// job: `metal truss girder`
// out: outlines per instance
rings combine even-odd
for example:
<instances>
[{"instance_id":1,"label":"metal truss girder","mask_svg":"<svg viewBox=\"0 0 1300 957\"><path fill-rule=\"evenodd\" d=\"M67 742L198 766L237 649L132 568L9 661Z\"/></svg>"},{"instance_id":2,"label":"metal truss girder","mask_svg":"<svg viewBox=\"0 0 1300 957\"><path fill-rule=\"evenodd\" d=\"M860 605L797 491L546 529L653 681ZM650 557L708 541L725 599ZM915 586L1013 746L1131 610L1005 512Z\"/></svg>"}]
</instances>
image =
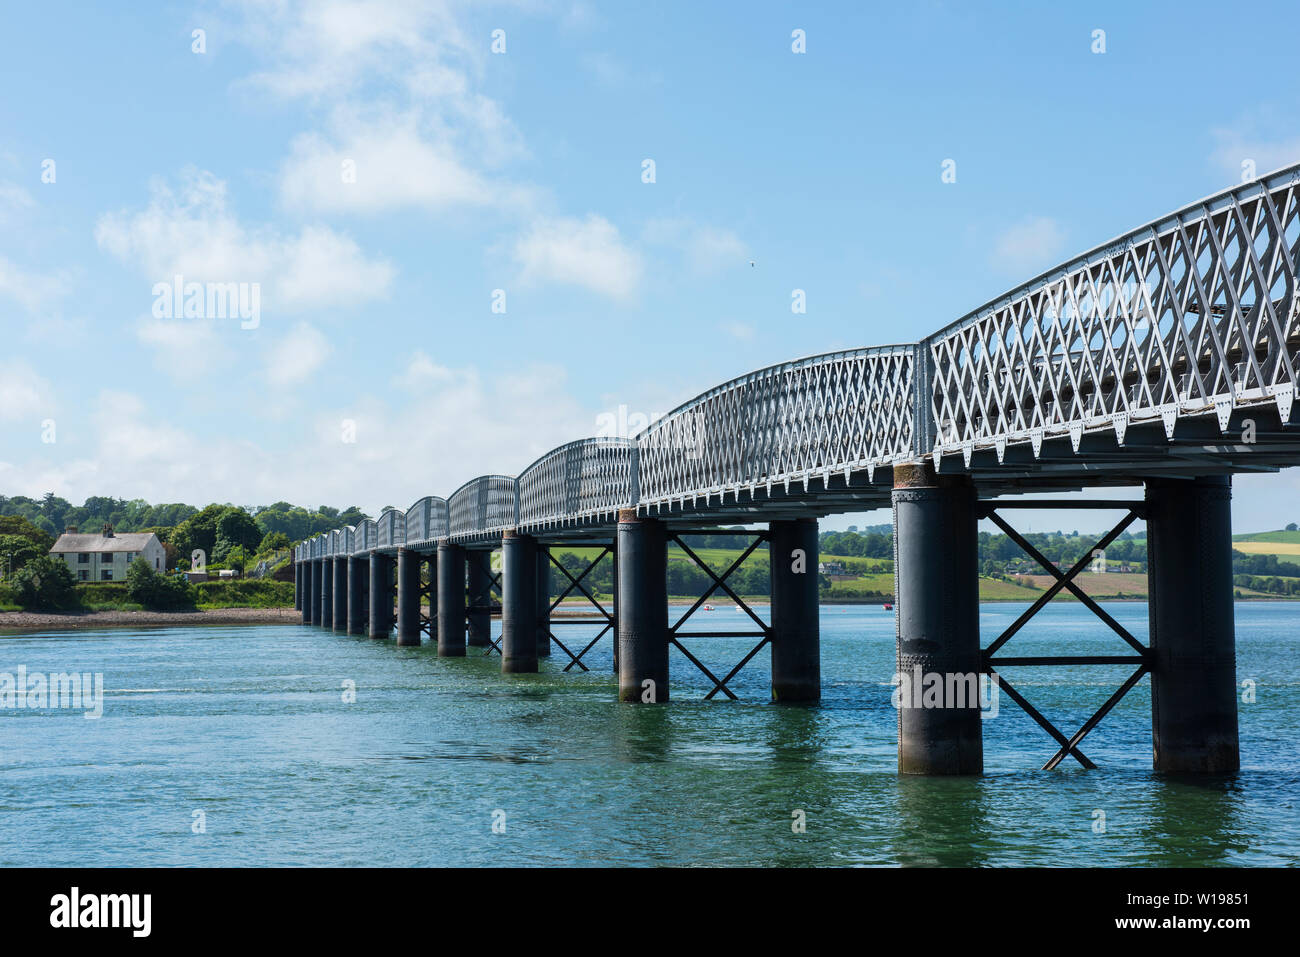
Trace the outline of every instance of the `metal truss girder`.
<instances>
[{"instance_id":1,"label":"metal truss girder","mask_svg":"<svg viewBox=\"0 0 1300 957\"><path fill-rule=\"evenodd\" d=\"M1060 748L1044 766L1042 770L1053 770L1067 756L1072 755L1086 769L1097 767L1078 747L1081 741L1127 693L1147 671L1151 651L1073 582L1099 549L1103 550L1135 520L1146 513L1145 503L1118 500L1106 502L1090 501L1086 507L1122 510L1127 514L1067 571L1062 572L996 512L1002 507L1021 508L1063 506L1070 507L1076 503L1032 501L1006 503L984 500L979 503L980 514L994 522L1032 559L1054 577L1055 583L988 646L982 650L983 668L1027 714L1056 740ZM1139 665L1133 675L1068 739L997 671L995 667L1133 664ZM1136 656L1065 656L993 657L995 653L1062 590L1068 590L1136 652Z\"/></svg>"},{"instance_id":2,"label":"metal truss girder","mask_svg":"<svg viewBox=\"0 0 1300 957\"><path fill-rule=\"evenodd\" d=\"M720 691L733 701L738 698L728 687L729 683L743 668L771 639L771 628L726 584L726 580L738 570L759 545L769 540L769 534L761 529L750 532L754 539L719 577L677 534L670 534L669 540L677 545L713 582L685 613L669 628L668 641L713 682L713 686L704 699L709 701ZM734 666L721 680L691 653L679 639L679 634L693 634L702 637L759 637L759 643ZM718 588L722 590L745 612L758 628L757 632L680 632L681 628Z\"/></svg>"}]
</instances>

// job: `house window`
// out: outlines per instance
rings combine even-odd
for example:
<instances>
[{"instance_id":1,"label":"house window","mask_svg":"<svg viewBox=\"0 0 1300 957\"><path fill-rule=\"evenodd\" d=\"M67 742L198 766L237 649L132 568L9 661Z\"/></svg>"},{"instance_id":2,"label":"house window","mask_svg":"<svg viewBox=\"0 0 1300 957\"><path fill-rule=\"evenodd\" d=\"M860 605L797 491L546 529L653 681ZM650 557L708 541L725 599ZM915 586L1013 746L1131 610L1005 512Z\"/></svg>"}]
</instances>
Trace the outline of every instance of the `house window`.
<instances>
[{"instance_id":1,"label":"house window","mask_svg":"<svg viewBox=\"0 0 1300 957\"><path fill-rule=\"evenodd\" d=\"M113 580L112 568L101 570L101 580L105 581L109 581Z\"/></svg>"},{"instance_id":2,"label":"house window","mask_svg":"<svg viewBox=\"0 0 1300 957\"><path fill-rule=\"evenodd\" d=\"M83 570L78 571L78 579L81 581L89 581L89 574L88 570Z\"/></svg>"},{"instance_id":3,"label":"house window","mask_svg":"<svg viewBox=\"0 0 1300 957\"><path fill-rule=\"evenodd\" d=\"M87 553L78 553L78 564L88 564L90 560L90 555Z\"/></svg>"}]
</instances>

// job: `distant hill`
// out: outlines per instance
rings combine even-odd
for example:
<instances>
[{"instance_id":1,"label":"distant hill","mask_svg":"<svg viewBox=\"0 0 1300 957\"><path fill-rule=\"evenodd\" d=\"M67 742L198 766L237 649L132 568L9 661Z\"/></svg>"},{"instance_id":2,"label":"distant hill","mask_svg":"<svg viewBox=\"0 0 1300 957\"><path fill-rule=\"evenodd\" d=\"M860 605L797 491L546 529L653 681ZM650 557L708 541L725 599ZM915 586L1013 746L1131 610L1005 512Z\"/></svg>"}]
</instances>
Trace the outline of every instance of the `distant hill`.
<instances>
[{"instance_id":1,"label":"distant hill","mask_svg":"<svg viewBox=\"0 0 1300 957\"><path fill-rule=\"evenodd\" d=\"M1262 532L1237 534L1232 537L1234 542L1262 542L1296 544L1300 546L1300 531L1288 530L1278 530Z\"/></svg>"}]
</instances>

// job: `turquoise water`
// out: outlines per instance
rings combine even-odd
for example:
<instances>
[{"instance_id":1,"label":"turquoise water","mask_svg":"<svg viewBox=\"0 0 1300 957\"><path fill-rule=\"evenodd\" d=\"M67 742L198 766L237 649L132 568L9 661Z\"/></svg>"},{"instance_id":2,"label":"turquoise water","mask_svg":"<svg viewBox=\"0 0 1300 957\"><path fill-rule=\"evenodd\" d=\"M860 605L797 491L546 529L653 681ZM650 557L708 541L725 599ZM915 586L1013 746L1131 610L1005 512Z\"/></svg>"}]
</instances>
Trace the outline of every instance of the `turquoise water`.
<instances>
[{"instance_id":1,"label":"turquoise water","mask_svg":"<svg viewBox=\"0 0 1300 957\"><path fill-rule=\"evenodd\" d=\"M0 865L26 865L1213 865L1296 864L1300 859L1300 660L1300 604L1242 603L1237 606L1239 679L1257 680L1257 702L1241 705L1242 772L1200 781L1156 775L1150 769L1149 681L1144 680L1083 743L1100 770L1084 771L1070 760L1055 772L1038 771L1055 744L1004 696L998 717L984 722L986 775L971 780L901 778L894 772L896 721L888 683L894 669L894 616L875 606L825 607L822 611L823 702L818 708L769 705L766 654L760 654L732 685L740 701L699 701L711 684L674 650L672 703L658 707L616 704L608 636L589 654L592 672L562 674L559 654L537 676L501 676L497 657L439 660L428 645L413 649L296 626L220 626L27 634L0 638L0 672L103 672L104 717L88 721L76 710L0 711ZM1008 677L1069 734L1125 679L1126 668L1009 669ZM1003 654L1126 653L1121 641L1077 604L1050 605ZM695 639L687 647L721 674L753 646L749 639ZM981 608L985 643L1024 606L992 603ZM1146 634L1146 605L1111 602L1106 609L1141 638ZM741 615L727 607L700 616L710 628L740 628ZM570 648L595 629L575 624L556 631ZM791 830L797 810L807 819L804 834ZM356 701L343 702L347 681L356 682Z\"/></svg>"}]
</instances>

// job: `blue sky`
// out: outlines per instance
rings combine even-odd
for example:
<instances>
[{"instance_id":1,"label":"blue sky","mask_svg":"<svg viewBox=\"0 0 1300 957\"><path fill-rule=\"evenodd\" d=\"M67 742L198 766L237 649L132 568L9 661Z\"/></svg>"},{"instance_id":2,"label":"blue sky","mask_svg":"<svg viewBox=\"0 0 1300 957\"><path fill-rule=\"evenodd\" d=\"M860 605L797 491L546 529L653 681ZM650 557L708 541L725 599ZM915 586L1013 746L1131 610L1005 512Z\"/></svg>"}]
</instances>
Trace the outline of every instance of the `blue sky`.
<instances>
[{"instance_id":1,"label":"blue sky","mask_svg":"<svg viewBox=\"0 0 1300 957\"><path fill-rule=\"evenodd\" d=\"M1244 160L1265 171L1300 159L1293 48L1298 15L1285 4L1252 6L1253 29L1228 29L1216 4L977 4L577 3L44 4L10 8L0 45L0 319L0 493L112 494L165 501L403 506L485 472L516 472L555 444L595 432L601 414L664 412L707 387L765 364L837 348L917 339L1060 260L1240 179ZM188 281L258 283L260 320L155 318L154 285L179 273ZM1300 520L1295 475L1240 479L1234 517L1239 531ZM1040 522L1091 529L1100 520L1085 512ZM807 314L791 313L791 290L806 290ZM791 51L793 29L806 32L806 54ZM956 183L940 181L944 160L956 161ZM505 314L492 312L493 290L505 290ZM505 53L492 53L493 31L504 30ZM827 528L885 518L828 519ZM1105 30L1105 53L1093 53L1095 30ZM654 160L655 182L643 182L643 160Z\"/></svg>"}]
</instances>

